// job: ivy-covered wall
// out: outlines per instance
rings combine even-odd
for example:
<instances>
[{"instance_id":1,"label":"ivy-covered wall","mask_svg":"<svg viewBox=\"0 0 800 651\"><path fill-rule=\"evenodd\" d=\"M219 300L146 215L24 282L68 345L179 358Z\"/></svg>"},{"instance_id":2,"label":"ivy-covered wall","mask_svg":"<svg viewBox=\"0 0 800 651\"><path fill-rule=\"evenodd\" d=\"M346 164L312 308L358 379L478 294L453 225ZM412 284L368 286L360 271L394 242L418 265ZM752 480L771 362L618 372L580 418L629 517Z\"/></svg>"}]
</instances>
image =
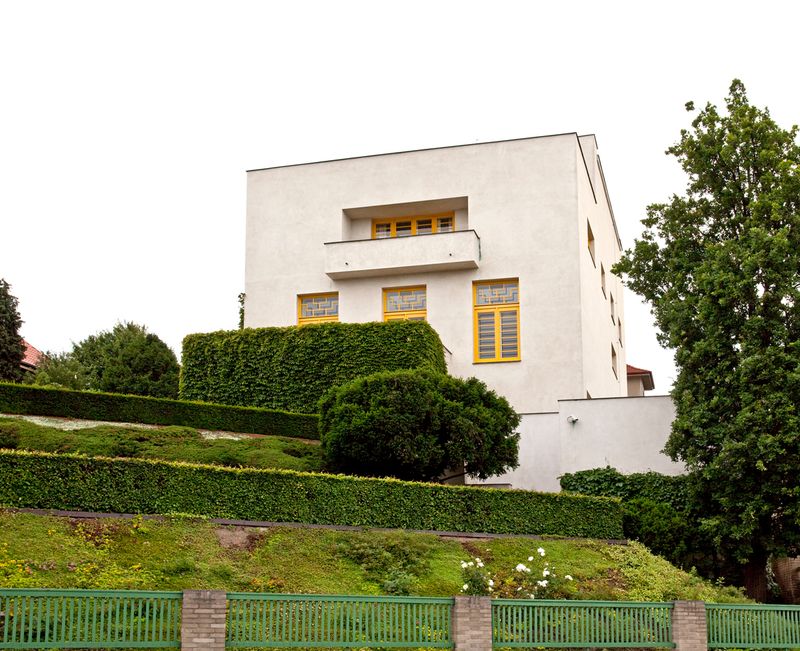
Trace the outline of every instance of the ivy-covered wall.
<instances>
[{"instance_id":1,"label":"ivy-covered wall","mask_svg":"<svg viewBox=\"0 0 800 651\"><path fill-rule=\"evenodd\" d=\"M437 333L425 322L395 321L386 323L333 323L296 327L247 329L188 335L183 342L180 395L182 399L310 413L316 413L318 399L331 387L374 372L418 368L426 368L445 373L444 349Z\"/></svg>"}]
</instances>

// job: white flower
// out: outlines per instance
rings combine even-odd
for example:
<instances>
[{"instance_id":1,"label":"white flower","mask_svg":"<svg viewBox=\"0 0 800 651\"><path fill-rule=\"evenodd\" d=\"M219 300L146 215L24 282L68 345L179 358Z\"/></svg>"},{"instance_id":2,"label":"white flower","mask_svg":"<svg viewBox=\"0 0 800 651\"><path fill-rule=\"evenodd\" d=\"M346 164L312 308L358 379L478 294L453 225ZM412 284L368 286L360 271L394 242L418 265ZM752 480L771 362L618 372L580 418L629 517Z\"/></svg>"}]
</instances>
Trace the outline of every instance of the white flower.
<instances>
[{"instance_id":1,"label":"white flower","mask_svg":"<svg viewBox=\"0 0 800 651\"><path fill-rule=\"evenodd\" d=\"M548 581L546 580L539 580L541 581L537 581L537 585L541 587L545 587L548 585Z\"/></svg>"},{"instance_id":2,"label":"white flower","mask_svg":"<svg viewBox=\"0 0 800 651\"><path fill-rule=\"evenodd\" d=\"M478 558L476 558L476 563L477 567L481 568L485 566L484 565L482 561Z\"/></svg>"},{"instance_id":3,"label":"white flower","mask_svg":"<svg viewBox=\"0 0 800 651\"><path fill-rule=\"evenodd\" d=\"M491 579L489 579L488 584L491 587L495 586L494 585L494 581Z\"/></svg>"},{"instance_id":4,"label":"white flower","mask_svg":"<svg viewBox=\"0 0 800 651\"><path fill-rule=\"evenodd\" d=\"M529 561L529 562L534 560L534 557L533 556L529 556L527 560Z\"/></svg>"},{"instance_id":5,"label":"white flower","mask_svg":"<svg viewBox=\"0 0 800 651\"><path fill-rule=\"evenodd\" d=\"M467 566L471 567L474 566L474 563L471 561L467 563Z\"/></svg>"},{"instance_id":6,"label":"white flower","mask_svg":"<svg viewBox=\"0 0 800 651\"><path fill-rule=\"evenodd\" d=\"M518 592L522 590L522 587L518 587L517 590Z\"/></svg>"},{"instance_id":7,"label":"white flower","mask_svg":"<svg viewBox=\"0 0 800 651\"><path fill-rule=\"evenodd\" d=\"M573 579L574 578L570 575L566 575L563 577L567 580L572 581Z\"/></svg>"},{"instance_id":8,"label":"white flower","mask_svg":"<svg viewBox=\"0 0 800 651\"><path fill-rule=\"evenodd\" d=\"M461 561L461 567L462 569L466 569L468 566L467 562L463 561Z\"/></svg>"},{"instance_id":9,"label":"white flower","mask_svg":"<svg viewBox=\"0 0 800 651\"><path fill-rule=\"evenodd\" d=\"M488 592L492 592L493 590L492 586L491 588L490 586L488 589Z\"/></svg>"},{"instance_id":10,"label":"white flower","mask_svg":"<svg viewBox=\"0 0 800 651\"><path fill-rule=\"evenodd\" d=\"M546 569L544 569L541 576L546 577L550 575L550 571Z\"/></svg>"},{"instance_id":11,"label":"white flower","mask_svg":"<svg viewBox=\"0 0 800 651\"><path fill-rule=\"evenodd\" d=\"M462 591L467 591L468 589L468 584L464 584L462 587Z\"/></svg>"},{"instance_id":12,"label":"white flower","mask_svg":"<svg viewBox=\"0 0 800 651\"><path fill-rule=\"evenodd\" d=\"M540 547L537 550L538 554L542 557L546 556L545 555L545 551L544 548Z\"/></svg>"},{"instance_id":13,"label":"white flower","mask_svg":"<svg viewBox=\"0 0 800 651\"><path fill-rule=\"evenodd\" d=\"M516 566L515 570L519 572L530 572L530 569L525 566L525 565L521 563Z\"/></svg>"}]
</instances>

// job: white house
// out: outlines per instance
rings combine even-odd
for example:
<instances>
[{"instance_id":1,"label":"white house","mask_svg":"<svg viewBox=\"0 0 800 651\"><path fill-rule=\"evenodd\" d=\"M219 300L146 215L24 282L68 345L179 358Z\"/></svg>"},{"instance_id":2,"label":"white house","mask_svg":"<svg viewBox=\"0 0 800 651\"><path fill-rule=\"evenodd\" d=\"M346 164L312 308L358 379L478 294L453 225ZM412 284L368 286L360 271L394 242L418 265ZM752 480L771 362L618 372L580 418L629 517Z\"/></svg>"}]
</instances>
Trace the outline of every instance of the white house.
<instances>
[{"instance_id":1,"label":"white house","mask_svg":"<svg viewBox=\"0 0 800 651\"><path fill-rule=\"evenodd\" d=\"M454 376L476 376L506 398L523 417L522 467L495 483L557 490L556 476L573 468L555 443L552 426L543 425L564 401L628 396L623 293L619 279L609 271L622 252L594 135L567 134L413 151L248 171L245 293L245 326L282 326L327 321L362 322L403 318L427 320L436 329L448 351L448 369ZM655 460L666 436L662 430L650 446ZM530 442L548 440L546 449ZM549 459L543 476L542 459ZM573 433L581 421L569 425Z\"/></svg>"}]
</instances>

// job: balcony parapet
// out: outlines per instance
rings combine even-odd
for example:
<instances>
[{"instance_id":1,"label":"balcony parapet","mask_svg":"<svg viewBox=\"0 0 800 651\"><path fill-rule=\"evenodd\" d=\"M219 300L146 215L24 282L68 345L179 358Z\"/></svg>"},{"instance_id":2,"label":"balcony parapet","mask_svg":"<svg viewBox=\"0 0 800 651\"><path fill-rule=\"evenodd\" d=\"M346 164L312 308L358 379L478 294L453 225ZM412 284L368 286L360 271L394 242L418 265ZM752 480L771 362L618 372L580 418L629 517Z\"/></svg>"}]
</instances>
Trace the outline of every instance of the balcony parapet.
<instances>
[{"instance_id":1,"label":"balcony parapet","mask_svg":"<svg viewBox=\"0 0 800 651\"><path fill-rule=\"evenodd\" d=\"M330 278L337 280L364 277L478 268L480 260L480 238L474 230L452 232L380 239L357 240L325 243L326 256L325 271Z\"/></svg>"}]
</instances>

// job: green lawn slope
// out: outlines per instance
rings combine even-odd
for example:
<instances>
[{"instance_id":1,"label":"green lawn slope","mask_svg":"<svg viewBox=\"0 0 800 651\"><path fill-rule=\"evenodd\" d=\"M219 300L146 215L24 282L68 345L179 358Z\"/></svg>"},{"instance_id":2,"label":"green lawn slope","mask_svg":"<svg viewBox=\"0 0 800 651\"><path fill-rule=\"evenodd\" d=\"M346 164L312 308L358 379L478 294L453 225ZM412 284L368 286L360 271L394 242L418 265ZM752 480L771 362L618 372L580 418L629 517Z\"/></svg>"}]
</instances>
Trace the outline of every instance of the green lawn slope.
<instances>
[{"instance_id":1,"label":"green lawn slope","mask_svg":"<svg viewBox=\"0 0 800 651\"><path fill-rule=\"evenodd\" d=\"M127 457L246 467L283 469L312 472L322 470L323 464L322 449L317 445L295 439L275 436L230 438L207 438L195 429L182 426L172 426L148 428L117 425L104 425L67 431L30 422L22 418L0 418L0 446L35 451L66 453L79 453L91 456Z\"/></svg>"},{"instance_id":2,"label":"green lawn slope","mask_svg":"<svg viewBox=\"0 0 800 651\"><path fill-rule=\"evenodd\" d=\"M552 568L574 578L572 598L651 601L697 599L715 602L744 601L734 589L718 587L674 567L636 543L618 546L590 540L537 540L521 538L445 538L432 535L373 531L356 532L281 527L262 529L217 526L206 521L173 515L162 520L120 519L75 520L0 510L0 587L88 588L177 590L186 589L214 589L295 593L457 595L462 585L461 562L480 557L490 572L507 573L542 547Z\"/></svg>"}]
</instances>

